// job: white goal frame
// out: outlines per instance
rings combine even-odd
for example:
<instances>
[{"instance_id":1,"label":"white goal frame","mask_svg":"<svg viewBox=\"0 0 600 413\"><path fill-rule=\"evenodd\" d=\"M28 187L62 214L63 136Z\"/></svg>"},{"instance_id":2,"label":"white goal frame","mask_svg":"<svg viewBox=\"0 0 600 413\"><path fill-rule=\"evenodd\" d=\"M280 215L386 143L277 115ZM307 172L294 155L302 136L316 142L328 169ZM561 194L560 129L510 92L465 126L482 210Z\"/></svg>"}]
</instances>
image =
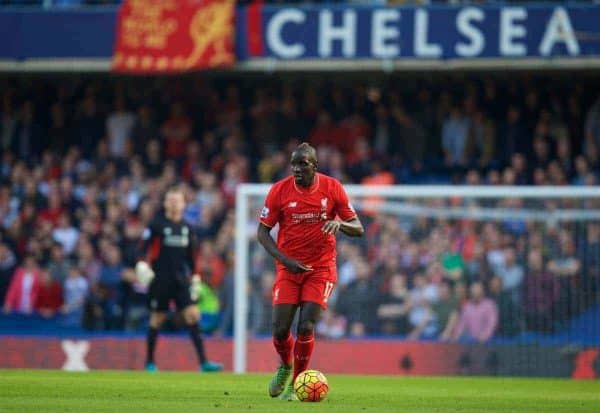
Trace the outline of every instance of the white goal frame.
<instances>
[{"instance_id":1,"label":"white goal frame","mask_svg":"<svg viewBox=\"0 0 600 413\"><path fill-rule=\"evenodd\" d=\"M560 187L550 186L495 186L413 185L377 186L345 185L346 191L350 197L357 196L385 196L411 198L438 198L446 196L481 199L486 198L576 198L581 199L600 198L600 186L583 187L565 186ZM248 198L258 196L265 198L272 184L240 184L236 190L235 223L235 257L234 280L234 325L233 348L233 371L237 374L242 374L246 372L247 360L247 347L248 299L247 293L249 258L248 209L250 205Z\"/></svg>"}]
</instances>

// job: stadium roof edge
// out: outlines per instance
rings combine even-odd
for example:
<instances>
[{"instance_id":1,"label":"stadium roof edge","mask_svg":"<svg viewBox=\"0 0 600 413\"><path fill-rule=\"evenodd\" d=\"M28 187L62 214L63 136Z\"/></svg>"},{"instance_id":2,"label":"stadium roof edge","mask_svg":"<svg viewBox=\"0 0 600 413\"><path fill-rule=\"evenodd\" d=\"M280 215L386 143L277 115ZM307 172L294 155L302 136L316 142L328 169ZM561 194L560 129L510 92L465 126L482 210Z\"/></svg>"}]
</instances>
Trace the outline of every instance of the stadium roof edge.
<instances>
[{"instance_id":1,"label":"stadium roof edge","mask_svg":"<svg viewBox=\"0 0 600 413\"><path fill-rule=\"evenodd\" d=\"M522 58L516 59L492 58L435 60L417 59L380 60L372 59L313 59L297 60L253 59L237 63L231 70L241 72L281 72L310 71L314 72L325 71L349 72L366 71L378 71L385 72L427 70L443 72L453 70L531 70L600 69L600 57L586 58ZM0 72L109 72L111 68L111 60L104 58L61 58L59 59L28 59L22 60L0 59Z\"/></svg>"}]
</instances>

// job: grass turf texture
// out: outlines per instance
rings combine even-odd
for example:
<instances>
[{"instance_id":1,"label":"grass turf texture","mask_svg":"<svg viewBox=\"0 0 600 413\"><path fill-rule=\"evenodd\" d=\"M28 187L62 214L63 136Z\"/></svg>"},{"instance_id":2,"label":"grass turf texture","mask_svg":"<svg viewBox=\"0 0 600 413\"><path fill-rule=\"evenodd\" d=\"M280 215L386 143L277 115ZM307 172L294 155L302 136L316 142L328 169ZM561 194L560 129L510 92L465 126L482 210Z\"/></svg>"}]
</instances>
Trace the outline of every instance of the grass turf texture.
<instances>
[{"instance_id":1,"label":"grass turf texture","mask_svg":"<svg viewBox=\"0 0 600 413\"><path fill-rule=\"evenodd\" d=\"M589 381L489 378L431 378L327 375L331 389L326 401L318 403L284 402L267 396L267 386L270 376L256 374L241 376L227 374L119 372L111 371L82 373L30 370L0 370L0 412L158 412L162 413L183 412L286 412L301 411L338 413L365 412L408 412L412 413L487 412L566 412L600 412L600 381Z\"/></svg>"}]
</instances>

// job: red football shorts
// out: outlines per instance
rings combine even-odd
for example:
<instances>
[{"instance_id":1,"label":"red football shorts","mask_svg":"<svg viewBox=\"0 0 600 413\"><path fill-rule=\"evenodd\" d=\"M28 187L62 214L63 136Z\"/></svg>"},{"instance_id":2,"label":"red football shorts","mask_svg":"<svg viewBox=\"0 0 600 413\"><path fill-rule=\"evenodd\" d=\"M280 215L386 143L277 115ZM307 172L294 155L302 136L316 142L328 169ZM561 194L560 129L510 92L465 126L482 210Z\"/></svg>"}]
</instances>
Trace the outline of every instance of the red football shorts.
<instances>
[{"instance_id":1,"label":"red football shorts","mask_svg":"<svg viewBox=\"0 0 600 413\"><path fill-rule=\"evenodd\" d=\"M323 309L327 309L327 303L330 296L336 283L337 277L337 272L335 264L329 267L316 268L309 272L298 274L291 273L285 269L278 269L277 274L272 291L272 304L293 304L297 305L303 302L313 302L319 304Z\"/></svg>"}]
</instances>

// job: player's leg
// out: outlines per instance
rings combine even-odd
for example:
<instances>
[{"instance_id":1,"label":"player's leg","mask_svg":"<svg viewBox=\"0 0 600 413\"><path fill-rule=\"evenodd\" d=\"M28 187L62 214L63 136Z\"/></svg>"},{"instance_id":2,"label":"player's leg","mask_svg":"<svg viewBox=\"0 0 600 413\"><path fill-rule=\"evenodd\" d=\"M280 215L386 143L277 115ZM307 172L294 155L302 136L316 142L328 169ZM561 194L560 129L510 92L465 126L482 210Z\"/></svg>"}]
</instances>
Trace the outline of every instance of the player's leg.
<instances>
[{"instance_id":1,"label":"player's leg","mask_svg":"<svg viewBox=\"0 0 600 413\"><path fill-rule=\"evenodd\" d=\"M312 302L303 302L300 306L300 311L296 342L293 347L293 374L292 379L281 395L281 399L289 401L298 400L293 389L293 384L298 374L307 369L314 346L314 328L321 312L321 308L319 304Z\"/></svg>"},{"instance_id":2,"label":"player's leg","mask_svg":"<svg viewBox=\"0 0 600 413\"><path fill-rule=\"evenodd\" d=\"M298 306L294 304L278 304L273 306L272 315L272 328L273 344L280 358L280 363L269 385L269 396L275 397L281 394L292 371L293 357L292 359L293 343L293 338L291 334L291 326Z\"/></svg>"},{"instance_id":3,"label":"player's leg","mask_svg":"<svg viewBox=\"0 0 600 413\"><path fill-rule=\"evenodd\" d=\"M274 283L272 291L272 328L273 344L280 358L280 363L269 385L269 393L271 397L275 397L281 394L292 371L293 357L293 339L291 335L291 326L299 304L300 302L301 280L300 276L287 273L284 271L278 271L277 277Z\"/></svg>"},{"instance_id":4,"label":"player's leg","mask_svg":"<svg viewBox=\"0 0 600 413\"><path fill-rule=\"evenodd\" d=\"M146 338L147 350L146 364L145 366L147 371L156 371L157 369L154 357L156 344L159 331L166 318L169 303L168 288L169 286L155 278L150 285L148 292L148 306L150 310L150 319Z\"/></svg>"},{"instance_id":5,"label":"player's leg","mask_svg":"<svg viewBox=\"0 0 600 413\"><path fill-rule=\"evenodd\" d=\"M199 324L200 315L197 306L192 303L184 307L182 314L197 355L201 371L208 372L212 372L221 371L223 367L221 364L209 361L206 356L203 339L200 331Z\"/></svg>"},{"instance_id":6,"label":"player's leg","mask_svg":"<svg viewBox=\"0 0 600 413\"><path fill-rule=\"evenodd\" d=\"M329 298L334 288L337 277L335 266L316 271L302 283L301 302L298 327L297 338L294 348L294 371L293 380L300 373L308 368L314 345L314 333L316 324L320 317L322 310L326 309Z\"/></svg>"},{"instance_id":7,"label":"player's leg","mask_svg":"<svg viewBox=\"0 0 600 413\"><path fill-rule=\"evenodd\" d=\"M300 307L300 312L297 333L297 338L294 347L294 364L293 381L302 371L307 370L314 347L314 333L316 324L322 312L322 306L314 302L303 302Z\"/></svg>"},{"instance_id":8,"label":"player's leg","mask_svg":"<svg viewBox=\"0 0 600 413\"><path fill-rule=\"evenodd\" d=\"M153 311L150 315L149 325L146 338L147 351L145 368L149 371L155 371L157 370L154 358L156 344L159 330L166 318L166 312L158 311Z\"/></svg>"},{"instance_id":9,"label":"player's leg","mask_svg":"<svg viewBox=\"0 0 600 413\"><path fill-rule=\"evenodd\" d=\"M298 306L294 304L279 304L272 307L272 329L273 343L276 350L280 357L281 364L291 366L293 361L292 355L293 339L291 332L291 326Z\"/></svg>"}]
</instances>

